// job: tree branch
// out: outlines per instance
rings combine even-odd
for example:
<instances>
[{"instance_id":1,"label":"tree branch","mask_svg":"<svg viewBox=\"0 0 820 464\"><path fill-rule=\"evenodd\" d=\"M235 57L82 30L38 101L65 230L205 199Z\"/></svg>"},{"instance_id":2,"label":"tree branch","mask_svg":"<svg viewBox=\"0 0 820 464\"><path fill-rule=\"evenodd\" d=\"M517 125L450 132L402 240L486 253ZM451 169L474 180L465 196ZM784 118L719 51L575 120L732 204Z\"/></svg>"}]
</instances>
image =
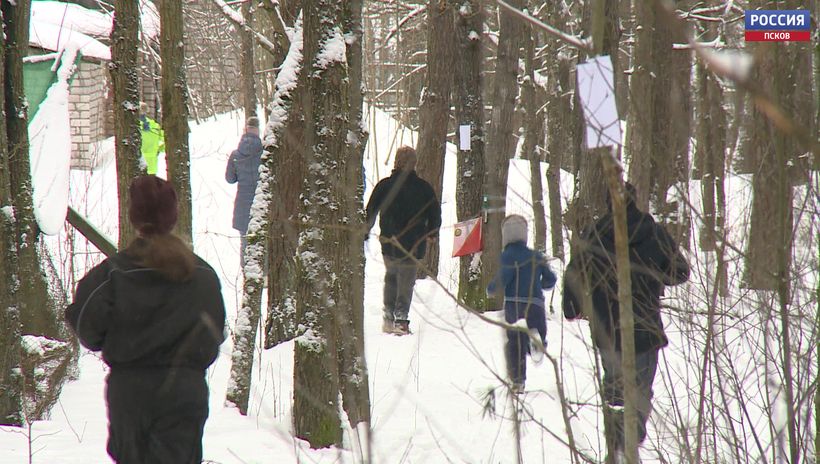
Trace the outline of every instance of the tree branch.
<instances>
[{"instance_id":1,"label":"tree branch","mask_svg":"<svg viewBox=\"0 0 820 464\"><path fill-rule=\"evenodd\" d=\"M510 5L505 0L496 0L499 6L520 18L543 30L554 37L580 50L590 53L593 51L590 40L572 35L559 30L516 8Z\"/></svg>"},{"instance_id":2,"label":"tree branch","mask_svg":"<svg viewBox=\"0 0 820 464\"><path fill-rule=\"evenodd\" d=\"M262 7L268 14L272 22L272 24L275 30L281 37L282 42L280 45L285 49L289 49L290 45L290 40L284 20L281 14L281 10L279 4L275 3L271 0L262 0Z\"/></svg>"},{"instance_id":3,"label":"tree branch","mask_svg":"<svg viewBox=\"0 0 820 464\"><path fill-rule=\"evenodd\" d=\"M241 13L235 10L226 4L224 0L212 0L215 5L220 8L225 17L237 27L243 29L252 34L258 44L272 54L276 52L276 46L268 39L266 37L250 28Z\"/></svg>"}]
</instances>

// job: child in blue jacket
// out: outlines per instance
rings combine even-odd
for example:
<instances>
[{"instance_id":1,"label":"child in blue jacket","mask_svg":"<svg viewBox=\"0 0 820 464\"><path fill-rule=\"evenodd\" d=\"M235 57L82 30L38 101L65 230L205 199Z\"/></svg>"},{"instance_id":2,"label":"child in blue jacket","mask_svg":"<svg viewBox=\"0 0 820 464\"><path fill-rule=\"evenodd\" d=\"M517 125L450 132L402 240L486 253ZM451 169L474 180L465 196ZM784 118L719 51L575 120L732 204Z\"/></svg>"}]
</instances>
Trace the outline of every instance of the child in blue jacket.
<instances>
[{"instance_id":1,"label":"child in blue jacket","mask_svg":"<svg viewBox=\"0 0 820 464\"><path fill-rule=\"evenodd\" d=\"M556 276L551 270L544 255L527 247L527 220L519 215L510 215L505 218L502 224L502 244L501 265L499 273L489 284L487 290L488 295L492 296L502 288L504 292L504 303L505 319L508 324L515 324L519 319L524 319L530 332L537 330L543 346L546 347L546 327L545 302L542 289L552 289L556 282ZM513 390L517 392L523 391L526 374L526 366L525 355L530 352L529 336L526 332L514 330L506 330L505 356L508 374L512 383Z\"/></svg>"}]
</instances>

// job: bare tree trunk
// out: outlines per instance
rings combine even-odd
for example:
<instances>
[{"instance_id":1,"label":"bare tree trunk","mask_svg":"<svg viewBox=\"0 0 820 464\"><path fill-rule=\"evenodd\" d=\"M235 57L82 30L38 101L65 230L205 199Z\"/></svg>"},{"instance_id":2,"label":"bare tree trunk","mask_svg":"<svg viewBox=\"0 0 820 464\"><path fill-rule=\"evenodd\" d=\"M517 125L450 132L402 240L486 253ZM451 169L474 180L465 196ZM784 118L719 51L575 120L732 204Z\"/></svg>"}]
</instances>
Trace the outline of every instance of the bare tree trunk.
<instances>
[{"instance_id":1,"label":"bare tree trunk","mask_svg":"<svg viewBox=\"0 0 820 464\"><path fill-rule=\"evenodd\" d=\"M616 253L621 321L623 390L634 392L635 384L635 364L631 291L627 244L622 172L616 163L614 153L608 148L598 148L582 154L579 164L578 176L583 178L579 181L576 176L576 188L578 192L570 217L570 226L576 234L596 220L607 208L605 204L606 188L598 179L606 176L612 201L612 210L615 221ZM620 34L618 14L620 9L618 0L606 0L594 3L590 19L595 51L609 56L613 61L613 76L616 90L619 86L619 81L623 78L618 70L622 68L618 47ZM614 464L619 447L625 445L626 463L633 464L637 457L637 422L634 397L626 393L624 417L620 419L607 405L603 407L605 438L608 452L606 464ZM619 435L622 426L624 430L631 430L631 436L627 433L625 443L621 442ZM634 93L627 100L631 110L636 97ZM580 101L576 90L575 102L580 114ZM632 354L627 354L628 347L623 342L625 336L628 340ZM624 319L624 311L628 311L630 322ZM624 298L628 301L628 306L623 306ZM621 97L616 103L625 101ZM625 291L623 285L630 285ZM629 89L634 84L630 81ZM598 322L592 321L593 326Z\"/></svg>"},{"instance_id":2,"label":"bare tree trunk","mask_svg":"<svg viewBox=\"0 0 820 464\"><path fill-rule=\"evenodd\" d=\"M575 192L573 200L567 209L566 221L573 234L578 234L583 228L592 223L602 214L606 212L606 185L600 181L604 175L601 159L610 153L607 148L588 150L583 149L585 126L577 89L573 94L575 120L574 131L569 133L577 147L574 151ZM596 53L610 56L613 64L613 71L616 89L620 87L619 81L625 78L617 71L622 67L619 61L618 45L620 41L620 30L617 25L619 8L617 0L606 0L593 4L594 10L590 12L585 29L592 31ZM569 74L569 70L562 67L570 64L560 60L558 71L562 89L565 74ZM555 141L557 151L562 149L563 141L559 137ZM619 107L619 114L624 110ZM621 103L622 98L616 100ZM566 87L573 85L568 83Z\"/></svg>"},{"instance_id":3,"label":"bare tree trunk","mask_svg":"<svg viewBox=\"0 0 820 464\"><path fill-rule=\"evenodd\" d=\"M658 218L681 246L688 249L690 240L690 208L686 207L688 200L690 139L692 134L692 52L687 50L673 50L673 43L684 43L688 40L685 34L675 28L673 22L677 20L662 14L656 20L654 37L653 90L653 101L651 175L653 180L650 193ZM690 0L675 0L676 7L685 11L691 4Z\"/></svg>"},{"instance_id":4,"label":"bare tree trunk","mask_svg":"<svg viewBox=\"0 0 820 464\"><path fill-rule=\"evenodd\" d=\"M25 279L25 285L19 285L17 296L19 313L23 334L43 335L56 339L65 339L68 335L54 305L54 301L50 298L42 266L39 244L40 234L34 213L30 164L27 107L23 85L23 67L22 60L28 53L30 1L24 0L13 6L3 3L6 34L5 61L5 93L6 129L9 154L9 173L11 198L14 209L16 250L18 275Z\"/></svg>"},{"instance_id":5,"label":"bare tree trunk","mask_svg":"<svg viewBox=\"0 0 820 464\"><path fill-rule=\"evenodd\" d=\"M636 203L639 209L649 211L649 201L652 185L650 178L652 173L653 133L653 122L655 115L654 94L653 90L656 73L654 61L656 57L655 50L656 20L653 2L637 1L635 5L636 28L632 72L630 79L630 94L626 141L627 155L630 159L629 168L629 180L635 186L637 193Z\"/></svg>"},{"instance_id":6,"label":"bare tree trunk","mask_svg":"<svg viewBox=\"0 0 820 464\"><path fill-rule=\"evenodd\" d=\"M454 21L452 5L448 1L438 0L428 0L427 15L427 72L418 115L419 119L419 130L417 148L419 159L417 166L418 175L432 185L439 203L441 201L447 132L450 118L450 99L453 77L452 58L453 60ZM427 255L424 259L426 269L420 269L420 273L437 277L439 260L439 241L434 241L429 244Z\"/></svg>"},{"instance_id":7,"label":"bare tree trunk","mask_svg":"<svg viewBox=\"0 0 820 464\"><path fill-rule=\"evenodd\" d=\"M111 37L111 50L112 60L109 66L113 86L117 182L119 205L119 233L118 248L123 249L135 238L136 233L128 218L128 189L132 180L140 175L139 165L141 141L141 136L138 124L138 115L140 98L137 68L138 64L138 36L140 15L138 2L125 2L115 2L114 21ZM169 147L165 149L170 153Z\"/></svg>"},{"instance_id":8,"label":"bare tree trunk","mask_svg":"<svg viewBox=\"0 0 820 464\"><path fill-rule=\"evenodd\" d=\"M622 373L624 400L624 431L625 443L624 453L626 460L626 464L638 464L638 432L637 428L638 420L637 413L636 356L634 334L634 321L629 251L629 239L627 230L626 205L623 180L619 165L612 154L602 159L607 177L612 201L612 207L614 222L618 288L622 357Z\"/></svg>"},{"instance_id":9,"label":"bare tree trunk","mask_svg":"<svg viewBox=\"0 0 820 464\"><path fill-rule=\"evenodd\" d=\"M562 228L564 218L560 197L560 185L561 167L570 166L578 160L581 148L574 130L575 124L574 117L581 118L575 113L580 108L573 108L574 84L570 78L570 70L574 64L568 54L559 54L560 42L553 38L547 38L547 56L554 57L553 62L549 64L547 71L548 90L546 111L547 115L547 130L548 166L546 177L549 191L550 230L553 255L560 258L564 257ZM555 20L555 24L559 29L563 29L566 18L557 3L553 3L546 13ZM570 226L571 230L575 231L580 229Z\"/></svg>"},{"instance_id":10,"label":"bare tree trunk","mask_svg":"<svg viewBox=\"0 0 820 464\"><path fill-rule=\"evenodd\" d=\"M227 401L237 406L242 414L247 413L251 383L255 343L261 311L261 300L264 283L263 269L266 255L265 249L271 229L271 216L268 210L280 200L271 195L271 177L280 177L284 172L277 170L276 162L293 109L293 100L298 89L296 80L301 73L302 53L301 24L297 24L293 41L286 60L286 65L297 74L293 76L281 72L277 79L272 111L276 118L268 126L269 131L265 138L267 145L263 154L260 170L260 175L251 210L253 215L248 230L248 244L246 248L246 261L243 271L244 280L242 306L239 310L235 331L230 381L226 396Z\"/></svg>"},{"instance_id":11,"label":"bare tree trunk","mask_svg":"<svg viewBox=\"0 0 820 464\"><path fill-rule=\"evenodd\" d=\"M300 232L298 219L301 209L300 198L305 171L302 153L304 145L303 92L293 92L291 96L292 109L282 135L277 137L275 145L268 146L270 169L272 173L288 173L288 175L273 175L271 181L271 228L268 246L268 312L265 342L265 349L295 338L297 323L295 301L297 271L296 252L298 236ZM274 5L268 0L262 5L268 14L282 21L282 31L277 33L275 37L280 47L290 41L285 34L284 25L291 25L301 43L302 22L296 18L300 0L284 2ZM273 57L274 67L280 67L288 54L284 52ZM270 113L273 105L265 111Z\"/></svg>"},{"instance_id":12,"label":"bare tree trunk","mask_svg":"<svg viewBox=\"0 0 820 464\"><path fill-rule=\"evenodd\" d=\"M366 437L357 437L366 441L357 448L366 450L367 462L373 461L370 446L370 403L368 374L365 357L364 316L364 270L365 260L359 231L364 231L363 202L364 184L358 180L363 179L363 158L367 134L363 129L362 57L362 16L363 0L349 0L344 13L344 34L354 40L348 41L346 50L348 69L350 111L348 134L345 157L347 170L346 181L341 187L347 191L341 195L346 201L343 209L348 218L352 218L349 224L352 237L347 241L349 258L339 264L344 267L347 285L342 286L345 299L341 306L338 321L340 386L344 409L354 430L362 423L366 425Z\"/></svg>"},{"instance_id":13,"label":"bare tree trunk","mask_svg":"<svg viewBox=\"0 0 820 464\"><path fill-rule=\"evenodd\" d=\"M290 115L281 135L277 136L275 144L267 146L266 150L270 153L267 158L272 174L270 212L271 218L268 259L268 313L265 342L265 347L270 348L297 336L296 298L297 278L297 267L296 252L300 230L299 216L301 212L302 204L300 198L305 171L303 156L304 130L302 92L292 92ZM301 22L294 30L301 33ZM273 109L276 109L275 96Z\"/></svg>"},{"instance_id":14,"label":"bare tree trunk","mask_svg":"<svg viewBox=\"0 0 820 464\"><path fill-rule=\"evenodd\" d=\"M719 81L702 63L698 63L696 68L697 90L697 112L695 162L693 172L698 174L697 178L701 180L702 202L702 226L700 232L700 248L704 251L715 251L719 250L717 239L723 237L723 226L725 215L724 181L725 175L726 152L727 116L723 106L723 93ZM724 266L719 265L717 285L721 296L726 295L727 280ZM701 39L707 41L715 39L718 33L716 24L710 23ZM714 0L709 4L717 4L719 0Z\"/></svg>"},{"instance_id":15,"label":"bare tree trunk","mask_svg":"<svg viewBox=\"0 0 820 464\"><path fill-rule=\"evenodd\" d=\"M5 96L10 84L5 80L6 49L0 52L0 134L0 276L0 321L0 424L21 426L24 421L22 397L22 378L19 374L21 365L21 330L19 309L16 302L19 278L17 274L17 260L15 224L10 175L10 159L11 153L7 137L6 100ZM5 25L5 11L0 11L0 25Z\"/></svg>"},{"instance_id":16,"label":"bare tree trunk","mask_svg":"<svg viewBox=\"0 0 820 464\"><path fill-rule=\"evenodd\" d=\"M240 64L240 70L242 82L242 91L244 112L246 117L256 116L257 104L258 104L255 85L254 49L255 43L252 32L245 28L237 28L241 39L240 47L241 51ZM254 1L243 2L241 9L242 15L248 27L252 26L253 13L255 10Z\"/></svg>"},{"instance_id":17,"label":"bare tree trunk","mask_svg":"<svg viewBox=\"0 0 820 464\"><path fill-rule=\"evenodd\" d=\"M161 25L160 48L162 60L162 124L164 128L166 149L165 148L169 180L177 191L179 216L175 230L178 235L189 243L193 245L192 224L192 201L191 194L188 113L188 98L185 68L185 56L183 44L183 17L182 2L171 0L162 0L160 4L160 15Z\"/></svg>"},{"instance_id":18,"label":"bare tree trunk","mask_svg":"<svg viewBox=\"0 0 820 464\"><path fill-rule=\"evenodd\" d=\"M498 49L492 95L492 112L490 122L486 155L487 169L485 173L483 190L488 205L484 235L484 259L482 269L482 281L485 286L498 272L502 248L501 237L501 224L505 216L507 184L510 158L514 157L515 143L513 136L513 126L515 103L518 92L518 71L519 51L523 42L524 23L505 10L500 12L500 21ZM508 1L511 6L520 9L524 5L522 0ZM494 308L501 308L500 295L489 305Z\"/></svg>"},{"instance_id":19,"label":"bare tree trunk","mask_svg":"<svg viewBox=\"0 0 820 464\"><path fill-rule=\"evenodd\" d=\"M470 126L470 150L458 149L456 196L457 217L460 222L481 215L482 204L481 191L485 168L485 158L484 113L481 80L482 51L480 38L483 29L484 17L481 0L453 0L453 8L456 13L456 39L459 49L455 57L459 72L455 73L455 89L454 93L456 122L458 126ZM480 281L483 255L465 256L460 258L458 295L459 301L471 308L486 309L485 289Z\"/></svg>"},{"instance_id":20,"label":"bare tree trunk","mask_svg":"<svg viewBox=\"0 0 820 464\"><path fill-rule=\"evenodd\" d=\"M801 151L795 139L777 129L759 110L755 109L752 115L754 124L764 129L748 135L752 146L761 148L757 154L759 163L752 180L753 194L745 279L751 288L775 290L779 304L780 328L780 352L782 356L784 402L786 407L790 462L796 464L800 461L800 444L797 427L791 333L791 260L793 241L793 184L803 177L805 167L796 157ZM811 97L811 90L806 96L802 73L808 73L806 65L809 55L805 46L759 49L760 62L756 76L762 80L768 78L769 92L783 107L785 111L811 124L812 108L802 101ZM786 2L786 7L798 8L800 2ZM769 2L763 2L756 6L768 6ZM764 47L770 44L759 44L756 48Z\"/></svg>"},{"instance_id":21,"label":"bare tree trunk","mask_svg":"<svg viewBox=\"0 0 820 464\"><path fill-rule=\"evenodd\" d=\"M294 432L297 437L307 440L312 448L326 447L341 442L341 427L338 406L340 379L338 359L338 320L349 310L340 306L348 303L344 286L348 285L346 272L349 272L351 239L361 244L361 227L351 227L345 206L351 201L346 187L352 180L344 177L350 172L347 145L350 109L348 71L345 56L335 56L332 50L345 46L343 30L345 12L349 2L334 0L305 0L304 5L304 44L306 89L305 108L305 140L304 153L308 170L304 185L305 211L298 249L299 277L297 313L306 330L296 341L294 353Z\"/></svg>"},{"instance_id":22,"label":"bare tree trunk","mask_svg":"<svg viewBox=\"0 0 820 464\"><path fill-rule=\"evenodd\" d=\"M534 40L535 30L531 27L526 29L524 37L525 47L525 81L522 87L522 99L526 114L525 129L525 137L522 149L522 156L528 159L530 167L532 209L533 213L535 237L534 244L535 249L546 252L546 217L543 199L544 195L541 168L541 157L538 151L538 143L543 140L543 120L538 114L538 109L541 105L535 85L534 64Z\"/></svg>"},{"instance_id":23,"label":"bare tree trunk","mask_svg":"<svg viewBox=\"0 0 820 464\"><path fill-rule=\"evenodd\" d=\"M58 361L48 369L44 368L43 356L28 356L29 363L23 358L32 353L22 350L11 356L18 362L22 375L10 377L14 389L22 384L23 420L40 420L56 402L66 375L66 369L73 360L71 345L64 342L70 336L62 321L62 315L58 308L64 301L58 301L57 288L51 294L45 272L48 258L40 254L40 233L34 214L28 132L27 104L23 84L23 59L28 53L30 2L25 0L12 5L7 2L2 7L5 33L4 64L4 94L5 128L8 153L7 162L10 198L13 209L4 211L0 216L13 215L14 231L7 240L13 241L13 258L8 251L9 264L14 263L17 276L25 281L10 281L15 301L7 308L2 308L10 332L60 341L60 349L51 361ZM21 346L18 338L11 341L11 346ZM17 395L13 389L12 397Z\"/></svg>"}]
</instances>

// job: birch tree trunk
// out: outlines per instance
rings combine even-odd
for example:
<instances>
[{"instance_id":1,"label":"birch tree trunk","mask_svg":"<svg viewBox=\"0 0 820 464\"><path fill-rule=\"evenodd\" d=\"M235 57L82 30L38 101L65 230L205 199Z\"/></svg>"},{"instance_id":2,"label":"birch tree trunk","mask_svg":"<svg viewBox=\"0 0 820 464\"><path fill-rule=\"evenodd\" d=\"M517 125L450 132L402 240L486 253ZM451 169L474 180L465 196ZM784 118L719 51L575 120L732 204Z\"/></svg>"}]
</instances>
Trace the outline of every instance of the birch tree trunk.
<instances>
[{"instance_id":1,"label":"birch tree trunk","mask_svg":"<svg viewBox=\"0 0 820 464\"><path fill-rule=\"evenodd\" d=\"M297 23L290 49L283 65L283 71L277 76L276 89L271 110L271 115L265 136L265 146L260 167L260 175L251 209L251 217L248 230L248 244L246 248L242 305L239 311L234 332L234 342L230 380L225 399L236 406L244 416L247 412L251 383L254 350L261 309L261 300L264 282L265 247L270 233L270 205L279 200L271 196L271 177L279 175L291 175L276 170L275 157L282 143L287 125L293 109L292 104L297 91L297 83L301 73L302 61L302 46L301 25Z\"/></svg>"},{"instance_id":2,"label":"birch tree trunk","mask_svg":"<svg viewBox=\"0 0 820 464\"><path fill-rule=\"evenodd\" d=\"M294 352L294 432L297 437L307 440L313 449L341 443L341 426L338 407L340 388L340 375L338 361L338 319L345 316L347 312L344 286L348 284L349 249L352 239L361 244L361 228L352 226L344 206L350 201L346 187L351 180L344 177L348 172L347 145L350 109L348 72L343 27L347 1L328 0L306 0L304 5L305 103L305 138L304 153L307 170L304 186L305 211L297 252L299 271L297 299L297 316L306 330L296 341Z\"/></svg>"},{"instance_id":3,"label":"birch tree trunk","mask_svg":"<svg viewBox=\"0 0 820 464\"><path fill-rule=\"evenodd\" d=\"M111 50L112 60L109 66L112 81L115 134L115 151L119 205L119 233L118 248L123 249L136 237L136 233L128 218L128 189L132 180L140 175L139 162L141 155L141 136L138 123L138 114L139 108L138 55L139 7L138 2L125 2L115 2L114 21L111 36Z\"/></svg>"},{"instance_id":4,"label":"birch tree trunk","mask_svg":"<svg viewBox=\"0 0 820 464\"><path fill-rule=\"evenodd\" d=\"M515 142L513 135L513 126L515 102L518 93L519 51L523 42L524 23L504 9L500 14L500 26L494 83L491 100L492 111L488 133L488 144L486 154L487 168L485 172L483 189L487 202L487 219L484 231L484 248L483 255L487 257L482 264L483 287L498 273L502 248L501 237L501 223L505 217L506 195L509 166L509 160L514 156ZM522 9L523 0L508 1L513 8ZM494 308L501 308L500 295L489 304Z\"/></svg>"},{"instance_id":5,"label":"birch tree trunk","mask_svg":"<svg viewBox=\"0 0 820 464\"><path fill-rule=\"evenodd\" d=\"M178 221L174 231L189 244L193 244L192 225L192 202L191 193L188 114L188 88L186 83L185 58L183 43L183 2L172 0L162 0L159 5L161 22L160 51L162 59L162 123L165 135L165 150L169 179L176 190L178 198Z\"/></svg>"},{"instance_id":6,"label":"birch tree trunk","mask_svg":"<svg viewBox=\"0 0 820 464\"><path fill-rule=\"evenodd\" d=\"M482 185L485 172L485 158L484 111L481 84L481 71L482 59L481 34L483 29L484 17L481 0L452 0L456 16L456 42L459 48L455 58L458 71L455 75L455 89L454 93L456 121L457 126L468 125L470 132L470 150L458 150L458 170L456 190L457 208L457 219L461 221L477 217L482 214ZM458 296L460 302L474 309L486 309L485 290L481 281L482 265L484 253L480 255L466 256L460 258Z\"/></svg>"},{"instance_id":7,"label":"birch tree trunk","mask_svg":"<svg viewBox=\"0 0 820 464\"><path fill-rule=\"evenodd\" d=\"M17 273L17 260L15 224L10 175L10 149L7 136L6 100L5 95L9 85L5 80L6 50L0 52L0 134L0 276L0 322L0 425L12 425L21 426L24 421L22 398L22 378L19 374L21 365L21 331L19 309L15 299L20 282ZM5 24L5 12L0 9L0 24Z\"/></svg>"},{"instance_id":8,"label":"birch tree trunk","mask_svg":"<svg viewBox=\"0 0 820 464\"><path fill-rule=\"evenodd\" d=\"M450 116L450 100L453 77L453 69L452 65L453 53L452 44L454 40L454 19L452 6L449 2L440 0L428 0L427 13L427 71L419 111L419 129L417 151L419 158L416 169L419 176L427 181L432 185L439 203L442 199L444 162L446 148L446 140ZM426 269L420 269L420 273L437 277L439 258L439 240L429 242L427 254L424 259Z\"/></svg>"}]
</instances>

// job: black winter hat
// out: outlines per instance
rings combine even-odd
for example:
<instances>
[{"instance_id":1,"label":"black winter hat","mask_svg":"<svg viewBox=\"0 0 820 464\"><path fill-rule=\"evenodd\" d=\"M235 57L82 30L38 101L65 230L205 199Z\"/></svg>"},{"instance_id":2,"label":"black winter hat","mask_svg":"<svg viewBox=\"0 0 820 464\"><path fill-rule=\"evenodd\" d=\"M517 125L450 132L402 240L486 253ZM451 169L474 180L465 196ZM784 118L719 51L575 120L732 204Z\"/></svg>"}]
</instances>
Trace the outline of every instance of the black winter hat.
<instances>
[{"instance_id":1,"label":"black winter hat","mask_svg":"<svg viewBox=\"0 0 820 464\"><path fill-rule=\"evenodd\" d=\"M143 235L157 235L169 233L175 225L178 218L177 195L171 183L153 175L145 175L136 178L129 187L129 219L135 228Z\"/></svg>"}]
</instances>

